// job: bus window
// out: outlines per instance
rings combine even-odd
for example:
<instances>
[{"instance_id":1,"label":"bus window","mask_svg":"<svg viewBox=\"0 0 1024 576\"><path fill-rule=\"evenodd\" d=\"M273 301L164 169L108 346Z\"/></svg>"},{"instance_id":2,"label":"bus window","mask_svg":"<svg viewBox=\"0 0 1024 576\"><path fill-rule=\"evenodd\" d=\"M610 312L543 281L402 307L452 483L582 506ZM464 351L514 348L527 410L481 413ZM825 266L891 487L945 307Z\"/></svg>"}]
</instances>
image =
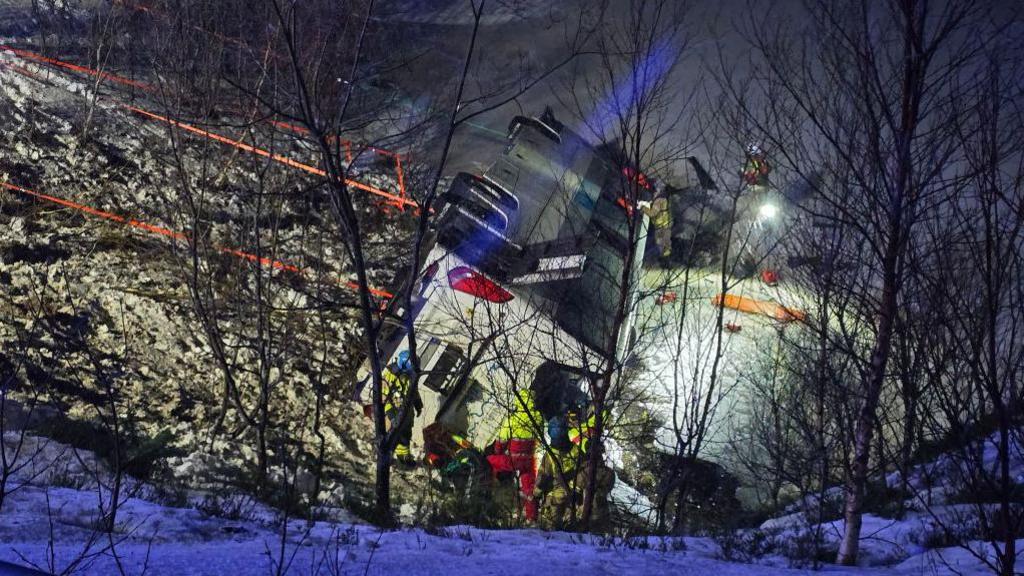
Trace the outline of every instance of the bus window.
<instances>
[{"instance_id":1,"label":"bus window","mask_svg":"<svg viewBox=\"0 0 1024 576\"><path fill-rule=\"evenodd\" d=\"M449 343L441 352L437 360L430 369L423 372L421 376L421 381L424 386L442 395L446 396L452 392L463 375L466 363L465 358L460 350Z\"/></svg>"}]
</instances>

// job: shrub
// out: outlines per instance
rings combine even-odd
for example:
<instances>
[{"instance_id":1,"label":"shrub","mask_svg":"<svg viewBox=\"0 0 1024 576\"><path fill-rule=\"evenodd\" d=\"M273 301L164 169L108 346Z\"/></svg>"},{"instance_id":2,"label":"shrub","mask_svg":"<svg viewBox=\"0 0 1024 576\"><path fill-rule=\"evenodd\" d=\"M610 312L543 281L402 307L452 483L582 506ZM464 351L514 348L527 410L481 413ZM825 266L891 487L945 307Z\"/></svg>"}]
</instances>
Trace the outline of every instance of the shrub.
<instances>
[{"instance_id":1,"label":"shrub","mask_svg":"<svg viewBox=\"0 0 1024 576\"><path fill-rule=\"evenodd\" d=\"M977 519L972 516L967 516L950 522L944 527L935 522L930 522L911 535L911 541L925 549L935 549L959 546L968 541L980 539L983 537L983 531Z\"/></svg>"},{"instance_id":2,"label":"shrub","mask_svg":"<svg viewBox=\"0 0 1024 576\"><path fill-rule=\"evenodd\" d=\"M425 524L422 529L426 534L441 538L454 539L460 539L467 542L474 542L474 536L470 528L465 526L448 527L429 524Z\"/></svg>"},{"instance_id":3,"label":"shrub","mask_svg":"<svg viewBox=\"0 0 1024 576\"><path fill-rule=\"evenodd\" d=\"M141 481L149 481L162 472L165 461L169 457L184 454L181 450L172 446L173 435L167 430L163 430L153 437L127 432L120 437L121 456L120 461L122 471ZM32 431L57 442L69 445L77 449L91 451L113 468L114 462L114 436L107 428L88 421L59 419L43 422Z\"/></svg>"},{"instance_id":4,"label":"shrub","mask_svg":"<svg viewBox=\"0 0 1024 576\"><path fill-rule=\"evenodd\" d=\"M75 474L69 471L67 467L65 467L51 474L48 480L50 486L68 488L78 491L83 489L90 484L90 480L86 478L83 474Z\"/></svg>"},{"instance_id":5,"label":"shrub","mask_svg":"<svg viewBox=\"0 0 1024 576\"><path fill-rule=\"evenodd\" d=\"M838 544L823 539L823 533L810 529L805 529L786 539L782 546L782 554L788 559L790 567L795 568L817 567L824 564L833 562L838 552Z\"/></svg>"},{"instance_id":6,"label":"shrub","mask_svg":"<svg viewBox=\"0 0 1024 576\"><path fill-rule=\"evenodd\" d=\"M741 562L748 563L758 558L774 553L778 547L778 542L774 533L759 529L750 530L726 530L714 536L714 540L719 547L718 557L723 560L734 562Z\"/></svg>"},{"instance_id":7,"label":"shrub","mask_svg":"<svg viewBox=\"0 0 1024 576\"><path fill-rule=\"evenodd\" d=\"M906 511L905 501L913 495L899 487L889 487L884 480L869 483L866 488L863 511L885 518L898 519L903 517Z\"/></svg>"},{"instance_id":8,"label":"shrub","mask_svg":"<svg viewBox=\"0 0 1024 576\"><path fill-rule=\"evenodd\" d=\"M950 504L961 503L971 504L988 503L997 503L1002 501L1003 492L997 482L992 481L976 482L974 486L962 486L955 492L948 495L947 500ZM1009 499L1011 503L1024 504L1024 484L1013 484L1009 491Z\"/></svg>"},{"instance_id":9,"label":"shrub","mask_svg":"<svg viewBox=\"0 0 1024 576\"><path fill-rule=\"evenodd\" d=\"M183 508L188 507L190 503L189 492L185 485L175 482L153 484L152 492L148 497L162 506L176 508Z\"/></svg>"},{"instance_id":10,"label":"shrub","mask_svg":"<svg viewBox=\"0 0 1024 576\"><path fill-rule=\"evenodd\" d=\"M197 511L208 517L215 517L233 521L244 520L256 520L255 508L257 502L250 496L243 494L207 494L196 506Z\"/></svg>"},{"instance_id":11,"label":"shrub","mask_svg":"<svg viewBox=\"0 0 1024 576\"><path fill-rule=\"evenodd\" d=\"M656 549L661 552L681 552L687 550L687 546L686 541L682 538L661 536L659 539L659 543Z\"/></svg>"}]
</instances>

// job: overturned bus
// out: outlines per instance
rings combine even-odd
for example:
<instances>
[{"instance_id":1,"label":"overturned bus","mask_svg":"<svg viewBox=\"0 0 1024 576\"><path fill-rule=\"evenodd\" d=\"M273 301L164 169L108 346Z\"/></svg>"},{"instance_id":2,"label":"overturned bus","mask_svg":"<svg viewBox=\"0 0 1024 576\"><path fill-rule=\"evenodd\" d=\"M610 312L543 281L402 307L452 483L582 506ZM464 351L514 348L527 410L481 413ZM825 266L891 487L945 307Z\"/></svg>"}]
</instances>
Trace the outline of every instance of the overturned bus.
<instances>
[{"instance_id":1,"label":"overturned bus","mask_svg":"<svg viewBox=\"0 0 1024 576\"><path fill-rule=\"evenodd\" d=\"M546 114L540 118L516 117L509 126L507 147L481 176L460 172L440 200L415 287L412 310L399 310L381 332L378 349L385 364L409 347L405 320L412 314L419 361L419 390L425 407L414 423L413 445L423 445L422 429L437 421L481 447L492 440L518 389L534 388L538 408L546 420L572 404L585 401L589 382L611 354L620 363L630 354L633 319L648 224L647 217L629 209L624 197L625 173L580 137ZM370 403L369 362L360 367L361 401ZM617 314L624 295L626 314Z\"/></svg>"}]
</instances>

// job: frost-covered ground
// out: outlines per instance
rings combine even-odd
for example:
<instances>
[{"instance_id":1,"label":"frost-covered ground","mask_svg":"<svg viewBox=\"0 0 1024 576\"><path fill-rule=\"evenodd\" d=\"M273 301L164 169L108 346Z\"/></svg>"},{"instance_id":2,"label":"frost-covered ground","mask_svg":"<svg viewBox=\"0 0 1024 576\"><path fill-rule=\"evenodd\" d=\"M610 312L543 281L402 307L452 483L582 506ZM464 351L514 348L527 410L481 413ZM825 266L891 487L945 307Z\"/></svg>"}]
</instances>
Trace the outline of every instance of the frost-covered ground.
<instances>
[{"instance_id":1,"label":"frost-covered ground","mask_svg":"<svg viewBox=\"0 0 1024 576\"><path fill-rule=\"evenodd\" d=\"M95 491L30 485L14 493L6 504L0 529L0 560L60 573L74 564L81 574L116 574L119 565L129 574L173 575L268 574L282 559L289 564L288 574L477 574L498 575L555 574L802 574L810 571L784 568L784 559L760 559L757 565L723 562L718 544L707 538L613 540L595 536L540 532L535 530L491 531L457 526L425 533L422 529L382 531L366 525L290 522L284 544L271 511L257 506L247 514L248 520L226 520L206 515L196 509L168 507L132 497L121 505L117 533L110 536L93 531L97 498ZM925 574L983 573L964 550L921 551L895 567L880 569L827 567L823 573L898 575ZM905 523L888 530L910 532L916 528ZM868 518L868 532L877 524Z\"/></svg>"}]
</instances>

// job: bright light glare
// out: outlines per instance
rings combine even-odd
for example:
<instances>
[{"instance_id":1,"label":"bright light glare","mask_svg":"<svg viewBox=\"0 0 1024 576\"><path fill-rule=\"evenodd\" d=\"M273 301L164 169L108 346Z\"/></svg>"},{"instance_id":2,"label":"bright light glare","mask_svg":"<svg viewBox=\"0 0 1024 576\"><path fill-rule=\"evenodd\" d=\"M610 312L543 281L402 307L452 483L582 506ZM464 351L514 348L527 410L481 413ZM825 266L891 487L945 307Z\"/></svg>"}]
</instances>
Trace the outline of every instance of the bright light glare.
<instances>
[{"instance_id":1,"label":"bright light glare","mask_svg":"<svg viewBox=\"0 0 1024 576\"><path fill-rule=\"evenodd\" d=\"M760 208L759 213L762 218L769 219L773 219L777 216L778 212L778 207L773 204L769 203L764 203Z\"/></svg>"}]
</instances>

